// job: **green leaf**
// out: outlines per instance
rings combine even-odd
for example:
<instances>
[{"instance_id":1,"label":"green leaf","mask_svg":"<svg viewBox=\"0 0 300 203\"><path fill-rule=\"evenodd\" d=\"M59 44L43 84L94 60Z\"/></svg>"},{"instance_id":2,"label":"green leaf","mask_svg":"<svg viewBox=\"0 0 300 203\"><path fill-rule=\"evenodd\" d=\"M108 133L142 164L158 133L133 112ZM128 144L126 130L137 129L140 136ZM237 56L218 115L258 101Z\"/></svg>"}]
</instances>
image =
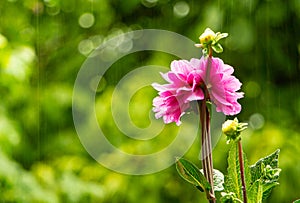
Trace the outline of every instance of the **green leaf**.
<instances>
[{"instance_id":1,"label":"green leaf","mask_svg":"<svg viewBox=\"0 0 300 203\"><path fill-rule=\"evenodd\" d=\"M264 157L257 161L254 165L250 166L251 172L252 181L254 182L255 181L258 179L260 179L262 175L262 164L264 164L264 166L270 165L273 169L278 168L278 161L280 150L278 149L273 153L268 156Z\"/></svg>"},{"instance_id":2,"label":"green leaf","mask_svg":"<svg viewBox=\"0 0 300 203\"><path fill-rule=\"evenodd\" d=\"M238 146L236 142L231 143L231 148L229 152L228 161L228 174L225 178L225 182L224 186L226 192L231 192L235 194L236 194L237 198L241 200L243 199L242 192L241 188L242 188L240 171L240 167L238 151ZM243 152L244 168L246 187L246 189L249 189L251 184L251 175L247 159L244 153Z\"/></svg>"},{"instance_id":3,"label":"green leaf","mask_svg":"<svg viewBox=\"0 0 300 203\"><path fill-rule=\"evenodd\" d=\"M176 163L176 168L179 174L183 179L197 187L200 191L205 192L203 191L208 191L212 188L211 187L209 183L204 176L196 166L192 163L182 158L177 158Z\"/></svg>"},{"instance_id":4,"label":"green leaf","mask_svg":"<svg viewBox=\"0 0 300 203\"><path fill-rule=\"evenodd\" d=\"M300 203L300 199L296 200L292 203Z\"/></svg>"},{"instance_id":5,"label":"green leaf","mask_svg":"<svg viewBox=\"0 0 300 203\"><path fill-rule=\"evenodd\" d=\"M248 202L251 203L260 203L262 202L263 192L263 187L260 181L261 180L258 180L254 182L249 189L247 195L248 193Z\"/></svg>"},{"instance_id":6,"label":"green leaf","mask_svg":"<svg viewBox=\"0 0 300 203\"><path fill-rule=\"evenodd\" d=\"M240 177L239 170L238 154L237 147L236 143L232 143L232 145L229 152L228 159L228 174L225 179L225 191L230 192L231 192L237 195L237 198L242 199L242 194L240 189L241 187Z\"/></svg>"},{"instance_id":7,"label":"green leaf","mask_svg":"<svg viewBox=\"0 0 300 203\"><path fill-rule=\"evenodd\" d=\"M220 200L221 203L243 203L243 201L237 198L235 193L229 192L230 193L222 192L221 191L221 196L222 196Z\"/></svg>"},{"instance_id":8,"label":"green leaf","mask_svg":"<svg viewBox=\"0 0 300 203\"><path fill-rule=\"evenodd\" d=\"M213 187L214 191L223 191L224 189L223 185L224 183L224 177L223 173L216 169L213 169L213 175L214 189Z\"/></svg>"},{"instance_id":9,"label":"green leaf","mask_svg":"<svg viewBox=\"0 0 300 203\"><path fill-rule=\"evenodd\" d=\"M280 150L278 149L273 153L257 161L254 165L250 166L252 181L252 182L256 182L258 180L262 180L259 182L261 182L263 189L263 199L266 199L270 194L273 188L274 187L279 184L278 182L280 170L278 167L278 161Z\"/></svg>"},{"instance_id":10,"label":"green leaf","mask_svg":"<svg viewBox=\"0 0 300 203\"><path fill-rule=\"evenodd\" d=\"M224 189L224 185L223 187L224 181L224 177L223 173L216 169L213 169L213 175L214 189L213 187L214 191L223 191ZM199 171L203 174L204 174L203 169L202 169Z\"/></svg>"},{"instance_id":11,"label":"green leaf","mask_svg":"<svg viewBox=\"0 0 300 203\"><path fill-rule=\"evenodd\" d=\"M217 53L222 53L223 52L223 48L222 48L221 44L217 43L213 45L212 44L212 49Z\"/></svg>"}]
</instances>

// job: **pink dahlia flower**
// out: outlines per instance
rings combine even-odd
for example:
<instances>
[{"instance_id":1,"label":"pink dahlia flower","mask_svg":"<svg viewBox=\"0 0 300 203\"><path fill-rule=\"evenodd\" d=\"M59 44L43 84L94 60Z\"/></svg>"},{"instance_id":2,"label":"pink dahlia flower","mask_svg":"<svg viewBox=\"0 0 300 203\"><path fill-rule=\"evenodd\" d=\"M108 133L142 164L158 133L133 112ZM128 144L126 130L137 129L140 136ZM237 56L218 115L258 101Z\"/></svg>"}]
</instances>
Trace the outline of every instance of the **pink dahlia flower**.
<instances>
[{"instance_id":1,"label":"pink dahlia flower","mask_svg":"<svg viewBox=\"0 0 300 203\"><path fill-rule=\"evenodd\" d=\"M238 99L243 97L243 93L238 91L242 85L238 79L231 74L235 71L230 65L224 64L222 60L218 58L207 58L203 57L199 59L192 58L190 61L184 60L173 61L171 64L171 71L161 75L168 83L168 84L161 85L156 83L152 84L155 89L159 91L159 95L153 101L154 110L156 118L163 117L164 123L176 122L177 125L180 125L180 118L191 106L190 102L199 100L208 99L212 101L216 105L216 109L218 112L222 112L226 115L233 115L238 114L241 110L241 106L237 101ZM206 98L204 94L208 94Z\"/></svg>"}]
</instances>

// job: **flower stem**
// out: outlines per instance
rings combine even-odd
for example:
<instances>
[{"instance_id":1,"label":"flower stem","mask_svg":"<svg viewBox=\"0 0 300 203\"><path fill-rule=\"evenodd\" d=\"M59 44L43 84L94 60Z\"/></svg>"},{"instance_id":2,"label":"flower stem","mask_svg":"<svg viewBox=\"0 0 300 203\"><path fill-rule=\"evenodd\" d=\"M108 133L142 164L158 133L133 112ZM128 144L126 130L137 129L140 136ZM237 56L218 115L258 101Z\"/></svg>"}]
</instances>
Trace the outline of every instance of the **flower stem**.
<instances>
[{"instance_id":1,"label":"flower stem","mask_svg":"<svg viewBox=\"0 0 300 203\"><path fill-rule=\"evenodd\" d=\"M241 139L239 139L238 144L239 155L240 169L241 176L242 186L243 197L244 203L247 203L247 199L246 186L245 179L244 164L243 157L242 146Z\"/></svg>"},{"instance_id":2,"label":"flower stem","mask_svg":"<svg viewBox=\"0 0 300 203\"><path fill-rule=\"evenodd\" d=\"M205 99L198 102L199 107L200 111L201 132L201 141L202 165L204 173L204 175L211 186L211 190L207 193L207 198L210 203L214 203L216 202L213 187L213 172L212 151L211 143L210 126L210 118L208 109L206 105L206 99Z\"/></svg>"},{"instance_id":3,"label":"flower stem","mask_svg":"<svg viewBox=\"0 0 300 203\"><path fill-rule=\"evenodd\" d=\"M213 169L212 148L211 144L210 123L210 116L209 111L206 105L206 101L208 101L210 97L209 96L209 92L205 84L203 88L204 95L204 99L198 102L199 107L200 111L201 133L201 142L202 166L204 173L204 175L207 180L210 184L211 185L211 189L207 194L207 198L210 203L215 203L216 201L213 186L214 186L213 179ZM208 78L211 67L212 49L213 48L209 47L209 56L207 61L206 70L206 75L204 79L204 82L209 82Z\"/></svg>"},{"instance_id":4,"label":"flower stem","mask_svg":"<svg viewBox=\"0 0 300 203\"><path fill-rule=\"evenodd\" d=\"M212 57L212 53L213 51L211 47L211 45L208 50L209 54L208 52L208 55L210 59Z\"/></svg>"}]
</instances>

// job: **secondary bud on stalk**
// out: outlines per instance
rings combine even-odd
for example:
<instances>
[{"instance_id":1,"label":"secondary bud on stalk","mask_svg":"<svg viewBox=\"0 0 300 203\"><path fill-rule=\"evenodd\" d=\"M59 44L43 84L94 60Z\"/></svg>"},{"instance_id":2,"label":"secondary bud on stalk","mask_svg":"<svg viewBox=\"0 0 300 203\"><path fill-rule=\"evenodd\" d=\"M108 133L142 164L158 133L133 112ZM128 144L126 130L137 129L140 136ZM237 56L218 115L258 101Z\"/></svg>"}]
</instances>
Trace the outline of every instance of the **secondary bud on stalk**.
<instances>
[{"instance_id":1,"label":"secondary bud on stalk","mask_svg":"<svg viewBox=\"0 0 300 203\"><path fill-rule=\"evenodd\" d=\"M219 40L228 36L228 34L226 33L222 33L218 32L216 33L209 28L206 28L206 29L203 34L201 34L199 38L200 42L200 44L195 44L196 47L199 47L203 49L203 54L206 55L211 53L212 51L212 50L217 53L219 53L223 52L223 49L220 43L219 44Z\"/></svg>"},{"instance_id":2,"label":"secondary bud on stalk","mask_svg":"<svg viewBox=\"0 0 300 203\"><path fill-rule=\"evenodd\" d=\"M236 140L240 139L240 132L246 129L247 127L247 123L239 123L238 119L236 118L233 119L235 120L228 120L223 123L222 127L222 131L227 137L229 143L230 141L231 140Z\"/></svg>"},{"instance_id":3,"label":"secondary bud on stalk","mask_svg":"<svg viewBox=\"0 0 300 203\"><path fill-rule=\"evenodd\" d=\"M222 130L224 134L231 137L235 135L237 130L238 124L238 123L237 119L233 119L235 120L228 120L224 122L222 126Z\"/></svg>"},{"instance_id":4,"label":"secondary bud on stalk","mask_svg":"<svg viewBox=\"0 0 300 203\"><path fill-rule=\"evenodd\" d=\"M201 44L208 44L212 43L212 42L216 37L216 33L213 32L210 28L206 28L206 29L202 35L201 33L201 36L199 38Z\"/></svg>"}]
</instances>

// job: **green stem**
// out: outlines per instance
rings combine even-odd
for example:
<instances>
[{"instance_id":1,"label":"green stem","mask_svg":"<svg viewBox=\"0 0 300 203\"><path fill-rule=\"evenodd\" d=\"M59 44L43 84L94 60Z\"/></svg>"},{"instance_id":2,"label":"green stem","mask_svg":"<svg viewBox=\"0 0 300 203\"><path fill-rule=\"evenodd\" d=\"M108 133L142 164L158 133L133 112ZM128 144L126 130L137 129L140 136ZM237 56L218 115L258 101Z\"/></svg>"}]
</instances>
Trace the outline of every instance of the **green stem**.
<instances>
[{"instance_id":1,"label":"green stem","mask_svg":"<svg viewBox=\"0 0 300 203\"><path fill-rule=\"evenodd\" d=\"M241 139L239 139L238 144L239 155L240 169L241 176L242 186L243 197L244 203L247 203L247 197L246 188L245 177L244 166L243 155L242 146Z\"/></svg>"}]
</instances>

